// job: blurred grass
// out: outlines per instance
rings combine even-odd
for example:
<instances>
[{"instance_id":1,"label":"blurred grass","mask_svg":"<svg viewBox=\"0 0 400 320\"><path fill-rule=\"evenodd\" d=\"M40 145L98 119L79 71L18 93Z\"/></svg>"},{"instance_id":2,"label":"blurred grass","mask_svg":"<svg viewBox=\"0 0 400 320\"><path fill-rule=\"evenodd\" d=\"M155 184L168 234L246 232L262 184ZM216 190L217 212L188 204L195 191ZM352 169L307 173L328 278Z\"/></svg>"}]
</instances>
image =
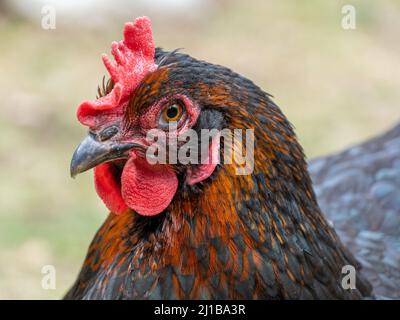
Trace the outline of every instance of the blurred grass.
<instances>
[{"instance_id":1,"label":"blurred grass","mask_svg":"<svg viewBox=\"0 0 400 320\"><path fill-rule=\"evenodd\" d=\"M1 96L0 121L0 255L0 298L60 298L76 277L90 241L106 215L106 210L94 192L91 173L85 174L73 181L69 176L69 161L75 146L86 131L75 119L75 110L80 101L94 98L97 85L105 72L100 59L100 53L109 51L111 40L121 40L122 20L101 30L66 27L76 22L68 21L50 32L42 30L39 23L35 24L4 16L0 18L0 92ZM357 29L345 31L341 27L341 8L345 1L313 1L303 2L254 1L250 4L237 1L219 1L217 7L202 19L189 20L184 17L169 19L152 16L156 44L167 49L184 47L184 51L198 58L227 66L251 79L271 94L294 125L308 157L329 153L372 136L388 128L400 119L400 108L398 104L400 96L400 45L398 40L400 5L398 1L351 1L357 10ZM53 264L57 269L57 290L43 290L40 285L42 275L40 271L44 264ZM145 13L132 13L132 18Z\"/></svg>"}]
</instances>

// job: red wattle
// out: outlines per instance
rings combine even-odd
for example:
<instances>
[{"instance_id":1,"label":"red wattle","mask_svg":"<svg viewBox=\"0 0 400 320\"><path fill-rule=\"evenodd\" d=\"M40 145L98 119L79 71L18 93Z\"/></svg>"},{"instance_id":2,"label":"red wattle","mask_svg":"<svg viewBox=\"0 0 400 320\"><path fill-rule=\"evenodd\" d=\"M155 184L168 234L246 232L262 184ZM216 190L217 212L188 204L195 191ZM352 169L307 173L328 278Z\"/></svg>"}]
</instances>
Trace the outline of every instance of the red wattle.
<instances>
[{"instance_id":1,"label":"red wattle","mask_svg":"<svg viewBox=\"0 0 400 320\"><path fill-rule=\"evenodd\" d=\"M130 158L125 165L121 177L121 191L122 197L127 206L133 209L138 213L145 216L152 216L164 211L171 202L176 192L178 185L178 180L174 171L167 165L162 165L158 164L152 165L148 163L145 158Z\"/></svg>"},{"instance_id":2,"label":"red wattle","mask_svg":"<svg viewBox=\"0 0 400 320\"><path fill-rule=\"evenodd\" d=\"M112 168L109 163L104 163L99 165L94 168L94 172L95 186L97 192L99 196L103 201L108 209L112 212L116 214L120 214L126 211L128 208L121 195L121 188L118 182L120 180L116 178Z\"/></svg>"}]
</instances>

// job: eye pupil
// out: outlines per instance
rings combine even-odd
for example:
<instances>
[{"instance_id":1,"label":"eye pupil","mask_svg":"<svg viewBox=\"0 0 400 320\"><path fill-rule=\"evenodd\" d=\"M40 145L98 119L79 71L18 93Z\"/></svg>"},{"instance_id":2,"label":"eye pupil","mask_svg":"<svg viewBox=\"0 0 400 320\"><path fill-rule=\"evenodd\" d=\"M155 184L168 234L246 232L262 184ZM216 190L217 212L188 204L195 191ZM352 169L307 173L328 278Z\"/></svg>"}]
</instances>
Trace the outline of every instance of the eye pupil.
<instances>
[{"instance_id":1,"label":"eye pupil","mask_svg":"<svg viewBox=\"0 0 400 320\"><path fill-rule=\"evenodd\" d=\"M184 114L185 116L183 105L179 102L173 102L166 106L163 110L159 121L159 125L162 127L168 126L169 123L177 123L175 124L181 123L181 120L184 119Z\"/></svg>"},{"instance_id":2,"label":"eye pupil","mask_svg":"<svg viewBox=\"0 0 400 320\"><path fill-rule=\"evenodd\" d=\"M178 116L179 111L178 107L176 105L172 105L174 106L171 106L167 109L166 114L168 118L173 119Z\"/></svg>"}]
</instances>

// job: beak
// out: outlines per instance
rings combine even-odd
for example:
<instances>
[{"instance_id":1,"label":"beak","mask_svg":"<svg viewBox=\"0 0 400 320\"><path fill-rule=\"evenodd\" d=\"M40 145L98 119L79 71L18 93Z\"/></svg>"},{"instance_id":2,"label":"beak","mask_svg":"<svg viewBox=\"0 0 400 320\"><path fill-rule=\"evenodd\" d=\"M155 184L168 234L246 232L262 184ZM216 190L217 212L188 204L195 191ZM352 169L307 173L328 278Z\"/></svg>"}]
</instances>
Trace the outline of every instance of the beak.
<instances>
[{"instance_id":1,"label":"beak","mask_svg":"<svg viewBox=\"0 0 400 320\"><path fill-rule=\"evenodd\" d=\"M86 171L102 163L127 157L127 151L133 148L143 148L142 145L135 143L118 143L114 141L105 141L101 142L95 139L94 135L89 134L78 146L73 155L70 166L70 173L73 178L78 174Z\"/></svg>"}]
</instances>

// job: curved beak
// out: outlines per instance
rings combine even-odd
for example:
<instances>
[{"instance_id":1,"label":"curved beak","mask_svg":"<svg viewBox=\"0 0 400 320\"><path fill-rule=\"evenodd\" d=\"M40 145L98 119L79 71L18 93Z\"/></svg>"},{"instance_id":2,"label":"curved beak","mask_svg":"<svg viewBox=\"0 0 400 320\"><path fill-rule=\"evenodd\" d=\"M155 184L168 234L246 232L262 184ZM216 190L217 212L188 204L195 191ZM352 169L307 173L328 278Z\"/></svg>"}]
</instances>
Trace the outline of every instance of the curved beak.
<instances>
[{"instance_id":1,"label":"curved beak","mask_svg":"<svg viewBox=\"0 0 400 320\"><path fill-rule=\"evenodd\" d=\"M70 173L73 178L78 174L86 171L102 163L118 159L127 158L127 151L133 148L143 148L142 145L135 143L118 143L114 141L99 141L92 135L90 134L83 139L76 149L72 157L70 168Z\"/></svg>"}]
</instances>

